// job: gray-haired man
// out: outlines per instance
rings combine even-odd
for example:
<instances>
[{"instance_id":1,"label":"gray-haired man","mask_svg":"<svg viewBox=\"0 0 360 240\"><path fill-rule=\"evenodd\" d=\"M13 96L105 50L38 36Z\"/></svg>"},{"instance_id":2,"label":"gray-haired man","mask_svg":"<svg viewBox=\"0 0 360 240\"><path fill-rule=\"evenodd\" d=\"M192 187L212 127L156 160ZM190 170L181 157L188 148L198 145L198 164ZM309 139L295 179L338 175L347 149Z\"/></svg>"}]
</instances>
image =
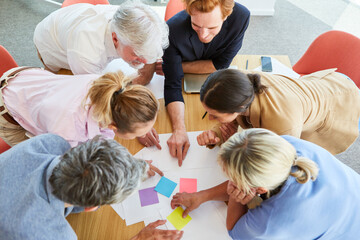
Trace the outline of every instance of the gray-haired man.
<instances>
[{"instance_id":1,"label":"gray-haired man","mask_svg":"<svg viewBox=\"0 0 360 240\"><path fill-rule=\"evenodd\" d=\"M0 233L1 239L77 239L76 235L64 217L70 213L83 210L88 211L96 210L98 206L120 202L136 190L147 173L153 175L155 171L162 174L159 170L142 160L134 158L125 148L113 140L94 139L71 149L69 143L59 136L51 134L43 134L21 143L0 155ZM159 239L181 239L182 232L155 229L165 221L157 221L144 228L134 239L149 239L155 236Z\"/></svg>"},{"instance_id":2,"label":"gray-haired man","mask_svg":"<svg viewBox=\"0 0 360 240\"><path fill-rule=\"evenodd\" d=\"M34 33L34 42L38 51L40 58L47 69L56 72L62 68L71 70L74 74L101 73L108 63L114 59L121 58L130 65L135 68L139 69L140 78L134 79L135 83L143 84L147 84L151 79L155 70L155 61L163 56L163 51L168 45L168 28L165 22L148 6L139 2L127 2L119 6L113 5L105 5L75 4L58 10L52 13L40 22L37 26Z\"/></svg>"}]
</instances>

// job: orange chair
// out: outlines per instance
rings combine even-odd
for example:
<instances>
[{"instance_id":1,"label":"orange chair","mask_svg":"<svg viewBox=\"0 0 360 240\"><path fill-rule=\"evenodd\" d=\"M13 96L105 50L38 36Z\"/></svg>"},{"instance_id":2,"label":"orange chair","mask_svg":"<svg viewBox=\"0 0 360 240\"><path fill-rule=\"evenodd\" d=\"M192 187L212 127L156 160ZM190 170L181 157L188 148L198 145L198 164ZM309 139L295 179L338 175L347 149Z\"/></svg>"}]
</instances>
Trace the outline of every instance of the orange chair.
<instances>
[{"instance_id":1,"label":"orange chair","mask_svg":"<svg viewBox=\"0 0 360 240\"><path fill-rule=\"evenodd\" d=\"M166 21L179 12L185 9L185 5L183 1L181 0L169 0L169 1L166 7L165 14L165 21Z\"/></svg>"},{"instance_id":2,"label":"orange chair","mask_svg":"<svg viewBox=\"0 0 360 240\"><path fill-rule=\"evenodd\" d=\"M66 7L74 4L81 3L87 3L95 5L100 4L105 4L109 5L109 4L108 0L64 0L64 3L63 1L61 8Z\"/></svg>"},{"instance_id":3,"label":"orange chair","mask_svg":"<svg viewBox=\"0 0 360 240\"><path fill-rule=\"evenodd\" d=\"M4 72L5 72L10 69L18 66L14 59L10 54L4 47L0 45L0 65L0 76L2 76Z\"/></svg>"},{"instance_id":4,"label":"orange chair","mask_svg":"<svg viewBox=\"0 0 360 240\"><path fill-rule=\"evenodd\" d=\"M360 89L360 39L355 36L345 32L333 30L322 34L315 39L302 57L298 61L293 67L294 71L302 75L309 74L321 70L332 68L337 68L337 71L346 75L352 79Z\"/></svg>"}]
</instances>

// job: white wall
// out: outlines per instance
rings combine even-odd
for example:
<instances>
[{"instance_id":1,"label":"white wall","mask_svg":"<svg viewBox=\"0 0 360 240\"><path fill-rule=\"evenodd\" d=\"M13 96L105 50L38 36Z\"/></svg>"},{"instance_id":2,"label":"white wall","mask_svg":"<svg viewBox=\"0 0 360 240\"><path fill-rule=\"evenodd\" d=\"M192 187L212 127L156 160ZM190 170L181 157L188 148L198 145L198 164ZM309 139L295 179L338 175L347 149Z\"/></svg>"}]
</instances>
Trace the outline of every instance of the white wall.
<instances>
[{"instance_id":1,"label":"white wall","mask_svg":"<svg viewBox=\"0 0 360 240\"><path fill-rule=\"evenodd\" d=\"M234 0L237 2L247 7L251 13L251 15L271 16L274 15L274 9L275 1L277 0Z\"/></svg>"}]
</instances>

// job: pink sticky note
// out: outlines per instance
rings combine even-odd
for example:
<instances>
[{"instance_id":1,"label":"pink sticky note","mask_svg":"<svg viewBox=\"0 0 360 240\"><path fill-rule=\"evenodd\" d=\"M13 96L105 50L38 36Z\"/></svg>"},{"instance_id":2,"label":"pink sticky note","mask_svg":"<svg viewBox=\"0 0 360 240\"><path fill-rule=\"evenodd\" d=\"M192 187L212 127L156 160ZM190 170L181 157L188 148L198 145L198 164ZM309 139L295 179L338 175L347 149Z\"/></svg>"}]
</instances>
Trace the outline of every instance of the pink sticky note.
<instances>
[{"instance_id":1,"label":"pink sticky note","mask_svg":"<svg viewBox=\"0 0 360 240\"><path fill-rule=\"evenodd\" d=\"M190 193L197 192L197 179L187 178L180 178L180 193L185 192Z\"/></svg>"}]
</instances>

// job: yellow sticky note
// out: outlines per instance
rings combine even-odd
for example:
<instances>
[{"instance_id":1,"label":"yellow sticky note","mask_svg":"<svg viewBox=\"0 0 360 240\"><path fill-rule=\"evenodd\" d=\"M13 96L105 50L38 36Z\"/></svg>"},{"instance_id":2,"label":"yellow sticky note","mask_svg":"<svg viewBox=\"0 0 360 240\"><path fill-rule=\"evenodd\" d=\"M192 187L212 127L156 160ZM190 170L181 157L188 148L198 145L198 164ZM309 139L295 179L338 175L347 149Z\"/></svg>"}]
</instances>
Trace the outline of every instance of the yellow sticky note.
<instances>
[{"instance_id":1,"label":"yellow sticky note","mask_svg":"<svg viewBox=\"0 0 360 240\"><path fill-rule=\"evenodd\" d=\"M192 219L189 215L185 218L182 217L182 215L184 211L182 208L183 207L179 207L175 209L167 218L172 225L178 230L180 230L186 226L188 222Z\"/></svg>"}]
</instances>

